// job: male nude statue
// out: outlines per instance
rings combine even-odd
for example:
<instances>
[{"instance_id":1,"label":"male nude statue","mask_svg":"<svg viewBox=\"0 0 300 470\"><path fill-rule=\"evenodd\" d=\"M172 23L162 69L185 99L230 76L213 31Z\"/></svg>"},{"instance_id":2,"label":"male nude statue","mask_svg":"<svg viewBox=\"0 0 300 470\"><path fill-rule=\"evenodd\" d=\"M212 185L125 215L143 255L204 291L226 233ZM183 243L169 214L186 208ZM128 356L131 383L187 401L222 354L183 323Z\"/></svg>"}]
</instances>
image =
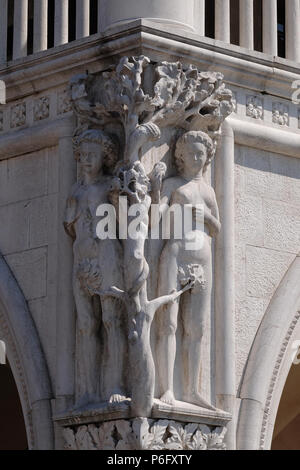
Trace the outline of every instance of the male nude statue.
<instances>
[{"instance_id":1,"label":"male nude statue","mask_svg":"<svg viewBox=\"0 0 300 470\"><path fill-rule=\"evenodd\" d=\"M124 393L122 384L123 362L125 351L125 343L124 328L122 324L122 307L117 299L105 296L100 297L101 308L97 310L96 306L99 301L99 296L95 295L91 284L95 283L95 290L107 291L112 285L123 289L123 281L121 263L122 257L121 248L118 240L99 240L96 235L96 226L98 221L96 215L97 207L101 204L108 203L107 195L110 189L112 177L105 174L105 170L113 168L117 160L117 147L110 137L99 130L87 130L80 135L76 143L75 154L78 161L79 180L73 187L67 203L66 218L64 225L67 232L73 239L74 266L73 271L73 289L77 313L76 364L76 407L82 406L88 403L99 402L100 395L103 400L113 402L123 401ZM102 322L104 329L104 357L100 358L100 343L99 328Z\"/></svg>"}]
</instances>

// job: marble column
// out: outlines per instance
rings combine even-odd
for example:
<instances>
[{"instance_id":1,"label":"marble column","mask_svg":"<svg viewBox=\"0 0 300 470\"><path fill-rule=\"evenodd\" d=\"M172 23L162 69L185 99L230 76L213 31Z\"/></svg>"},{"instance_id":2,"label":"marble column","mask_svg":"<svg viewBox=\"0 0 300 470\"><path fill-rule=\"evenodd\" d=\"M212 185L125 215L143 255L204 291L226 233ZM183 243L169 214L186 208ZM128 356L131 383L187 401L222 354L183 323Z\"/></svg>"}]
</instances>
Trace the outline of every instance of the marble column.
<instances>
[{"instance_id":1,"label":"marble column","mask_svg":"<svg viewBox=\"0 0 300 470\"><path fill-rule=\"evenodd\" d=\"M254 9L253 0L240 0L239 4L240 12L240 46L246 48L250 50L254 50Z\"/></svg>"},{"instance_id":2,"label":"marble column","mask_svg":"<svg viewBox=\"0 0 300 470\"><path fill-rule=\"evenodd\" d=\"M101 0L100 4L102 11L103 28L106 30L116 25L124 23L128 23L133 20L141 18L149 19L160 24L168 25L176 29L194 31L195 11L196 0L128 0L124 1L116 0Z\"/></svg>"},{"instance_id":3,"label":"marble column","mask_svg":"<svg viewBox=\"0 0 300 470\"><path fill-rule=\"evenodd\" d=\"M296 62L300 62L300 0L288 0L286 3L286 58L292 60Z\"/></svg>"},{"instance_id":4,"label":"marble column","mask_svg":"<svg viewBox=\"0 0 300 470\"><path fill-rule=\"evenodd\" d=\"M14 22L13 45L13 59L21 58L27 56L27 50L28 28L28 0L15 0L14 5Z\"/></svg>"},{"instance_id":5,"label":"marble column","mask_svg":"<svg viewBox=\"0 0 300 470\"><path fill-rule=\"evenodd\" d=\"M48 19L48 0L34 0L34 29L33 52L39 52L47 49L47 41Z\"/></svg>"},{"instance_id":6,"label":"marble column","mask_svg":"<svg viewBox=\"0 0 300 470\"><path fill-rule=\"evenodd\" d=\"M1 8L0 23L0 64L5 63L7 59L7 22L8 4L8 0L2 0Z\"/></svg>"},{"instance_id":7,"label":"marble column","mask_svg":"<svg viewBox=\"0 0 300 470\"><path fill-rule=\"evenodd\" d=\"M227 43L230 43L230 0L215 0L215 39L220 40Z\"/></svg>"},{"instance_id":8,"label":"marble column","mask_svg":"<svg viewBox=\"0 0 300 470\"><path fill-rule=\"evenodd\" d=\"M72 286L73 258L72 244L65 232L62 223L60 223L58 233L59 244L58 265L58 269L57 312L56 310L57 321L56 368L56 396L55 409L57 414L73 405L73 397L75 393L75 368L74 364L75 348L75 310ZM59 181L58 212L59 221L64 220L65 208L65 203L72 186L76 180L76 163L73 152L73 135L75 124L72 117L59 140L58 148L59 168L58 167Z\"/></svg>"},{"instance_id":9,"label":"marble column","mask_svg":"<svg viewBox=\"0 0 300 470\"><path fill-rule=\"evenodd\" d=\"M97 32L99 33L103 31L103 11L102 7L103 3L103 0L98 0L98 30Z\"/></svg>"},{"instance_id":10,"label":"marble column","mask_svg":"<svg viewBox=\"0 0 300 470\"><path fill-rule=\"evenodd\" d=\"M263 52L277 57L278 51L278 46L277 23L277 0L263 0Z\"/></svg>"},{"instance_id":11,"label":"marble column","mask_svg":"<svg viewBox=\"0 0 300 470\"><path fill-rule=\"evenodd\" d=\"M195 24L194 26L197 33L202 36L205 36L205 0L198 0L195 4Z\"/></svg>"},{"instance_id":12,"label":"marble column","mask_svg":"<svg viewBox=\"0 0 300 470\"><path fill-rule=\"evenodd\" d=\"M55 30L54 45L57 46L64 44L68 42L68 0L55 0Z\"/></svg>"},{"instance_id":13,"label":"marble column","mask_svg":"<svg viewBox=\"0 0 300 470\"><path fill-rule=\"evenodd\" d=\"M215 167L215 184L217 200L219 205L222 228L216 240L215 251L215 320L216 342L216 385L217 407L233 414L233 419L228 425L228 429L226 437L227 449L234 450L236 446L235 439L235 398L236 394L235 375L235 287L234 283L235 271L234 265L235 251L235 236L234 187L234 135L231 127L226 121L222 127L222 138L218 150Z\"/></svg>"},{"instance_id":14,"label":"marble column","mask_svg":"<svg viewBox=\"0 0 300 470\"><path fill-rule=\"evenodd\" d=\"M76 0L76 39L83 38L81 37L86 37L89 35L90 31L89 22L90 24L90 2L86 0Z\"/></svg>"}]
</instances>

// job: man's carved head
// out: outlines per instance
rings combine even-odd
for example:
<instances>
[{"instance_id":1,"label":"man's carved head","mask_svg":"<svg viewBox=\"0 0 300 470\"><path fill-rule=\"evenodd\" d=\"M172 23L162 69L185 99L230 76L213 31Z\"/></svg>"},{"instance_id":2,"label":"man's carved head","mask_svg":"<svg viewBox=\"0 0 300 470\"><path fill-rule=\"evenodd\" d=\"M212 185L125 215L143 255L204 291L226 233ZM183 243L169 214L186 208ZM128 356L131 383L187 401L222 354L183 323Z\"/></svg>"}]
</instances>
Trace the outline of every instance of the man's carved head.
<instances>
[{"instance_id":1,"label":"man's carved head","mask_svg":"<svg viewBox=\"0 0 300 470\"><path fill-rule=\"evenodd\" d=\"M215 147L212 140L209 135L201 131L191 131L182 135L177 141L175 153L175 163L179 174L183 174L187 165L193 165L197 169L201 169L205 172L215 155Z\"/></svg>"},{"instance_id":2,"label":"man's carved head","mask_svg":"<svg viewBox=\"0 0 300 470\"><path fill-rule=\"evenodd\" d=\"M87 171L90 168L94 168L98 167L98 171L104 166L110 173L113 170L118 159L118 146L109 135L100 130L92 129L94 130L86 130L74 139L74 147L75 157L79 162L83 169Z\"/></svg>"}]
</instances>

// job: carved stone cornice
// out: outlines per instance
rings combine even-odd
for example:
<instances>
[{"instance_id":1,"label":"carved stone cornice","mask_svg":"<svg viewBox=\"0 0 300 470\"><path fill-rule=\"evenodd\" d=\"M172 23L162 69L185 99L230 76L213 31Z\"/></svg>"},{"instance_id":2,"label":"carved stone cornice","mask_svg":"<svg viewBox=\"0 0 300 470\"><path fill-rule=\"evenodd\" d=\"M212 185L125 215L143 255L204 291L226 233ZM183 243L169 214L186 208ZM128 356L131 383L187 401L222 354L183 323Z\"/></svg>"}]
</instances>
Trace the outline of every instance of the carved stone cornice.
<instances>
[{"instance_id":1,"label":"carved stone cornice","mask_svg":"<svg viewBox=\"0 0 300 470\"><path fill-rule=\"evenodd\" d=\"M158 28L156 23L143 19L132 22L129 26L122 26L108 34L99 34L83 39L9 63L0 69L0 78L7 82L8 101L20 99L33 93L41 92L55 86L65 84L71 76L88 68L90 72L101 71L111 64L113 55L136 55L143 54L152 56L155 60L170 60L170 53L173 58L182 59L193 63L201 69L212 68L225 74L225 80L229 81L234 85L258 91L263 91L278 97L290 99L291 93L291 83L300 77L300 68L296 63L277 57L277 58L255 51L247 51L237 46L227 44L208 38L201 37L194 33L185 32L184 36L162 25Z\"/></svg>"}]
</instances>

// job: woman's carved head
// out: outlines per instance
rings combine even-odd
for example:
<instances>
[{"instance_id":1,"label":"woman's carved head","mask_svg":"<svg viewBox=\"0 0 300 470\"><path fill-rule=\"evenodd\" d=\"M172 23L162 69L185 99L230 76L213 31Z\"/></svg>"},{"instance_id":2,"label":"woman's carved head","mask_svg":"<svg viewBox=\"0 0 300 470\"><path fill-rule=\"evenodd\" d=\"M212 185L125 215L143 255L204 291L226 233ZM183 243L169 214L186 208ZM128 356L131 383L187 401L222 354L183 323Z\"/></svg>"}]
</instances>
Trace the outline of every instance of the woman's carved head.
<instances>
[{"instance_id":1,"label":"woman's carved head","mask_svg":"<svg viewBox=\"0 0 300 470\"><path fill-rule=\"evenodd\" d=\"M175 153L175 163L179 174L183 174L187 166L193 166L200 171L202 168L204 173L205 172L215 155L215 148L212 140L209 135L201 131L191 131L182 135L177 141Z\"/></svg>"}]
</instances>

